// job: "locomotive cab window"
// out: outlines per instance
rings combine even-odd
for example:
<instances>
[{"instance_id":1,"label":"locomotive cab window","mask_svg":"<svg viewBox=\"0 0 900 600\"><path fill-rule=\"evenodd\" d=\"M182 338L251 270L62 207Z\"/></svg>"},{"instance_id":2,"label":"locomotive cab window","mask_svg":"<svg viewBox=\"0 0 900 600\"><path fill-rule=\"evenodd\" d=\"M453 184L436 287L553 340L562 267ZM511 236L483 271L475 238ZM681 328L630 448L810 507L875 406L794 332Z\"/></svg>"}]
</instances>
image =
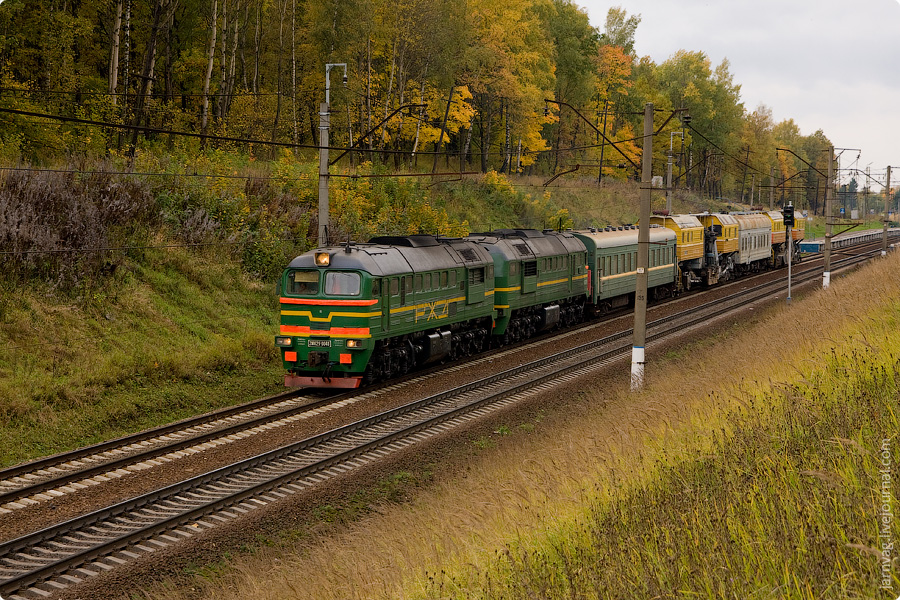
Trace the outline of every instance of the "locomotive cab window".
<instances>
[{"instance_id":1,"label":"locomotive cab window","mask_svg":"<svg viewBox=\"0 0 900 600\"><path fill-rule=\"evenodd\" d=\"M319 289L319 271L293 271L289 276L289 293L296 295L314 295L318 293Z\"/></svg>"},{"instance_id":2,"label":"locomotive cab window","mask_svg":"<svg viewBox=\"0 0 900 600\"><path fill-rule=\"evenodd\" d=\"M334 271L330 271L325 273L325 291L326 295L342 295L359 296L361 289L361 278L358 273Z\"/></svg>"}]
</instances>

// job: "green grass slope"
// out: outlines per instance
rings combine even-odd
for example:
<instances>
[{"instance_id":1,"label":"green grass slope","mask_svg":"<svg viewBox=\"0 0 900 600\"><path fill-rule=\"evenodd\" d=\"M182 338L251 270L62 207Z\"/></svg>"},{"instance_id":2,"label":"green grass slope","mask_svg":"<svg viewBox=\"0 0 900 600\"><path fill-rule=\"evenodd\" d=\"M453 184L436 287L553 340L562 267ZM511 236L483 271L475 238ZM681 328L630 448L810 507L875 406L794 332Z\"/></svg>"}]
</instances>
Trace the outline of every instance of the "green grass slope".
<instances>
[{"instance_id":1,"label":"green grass slope","mask_svg":"<svg viewBox=\"0 0 900 600\"><path fill-rule=\"evenodd\" d=\"M70 298L35 285L1 292L0 305L0 466L115 437L224 406L258 398L280 389L280 364L272 342L277 329L277 303L273 286L248 277L237 264L213 255L169 249L146 252L141 262L131 261L101 288L95 288L90 296Z\"/></svg>"}]
</instances>

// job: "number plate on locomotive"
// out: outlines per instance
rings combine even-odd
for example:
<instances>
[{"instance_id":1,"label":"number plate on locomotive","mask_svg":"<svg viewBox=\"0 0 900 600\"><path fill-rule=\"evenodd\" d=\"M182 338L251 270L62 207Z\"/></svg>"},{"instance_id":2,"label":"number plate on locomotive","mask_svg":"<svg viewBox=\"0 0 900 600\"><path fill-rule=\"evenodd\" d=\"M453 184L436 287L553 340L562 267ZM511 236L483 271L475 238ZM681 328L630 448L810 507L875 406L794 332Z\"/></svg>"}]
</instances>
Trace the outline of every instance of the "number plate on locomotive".
<instances>
[{"instance_id":1,"label":"number plate on locomotive","mask_svg":"<svg viewBox=\"0 0 900 600\"><path fill-rule=\"evenodd\" d=\"M308 347L331 347L331 339L308 339Z\"/></svg>"}]
</instances>

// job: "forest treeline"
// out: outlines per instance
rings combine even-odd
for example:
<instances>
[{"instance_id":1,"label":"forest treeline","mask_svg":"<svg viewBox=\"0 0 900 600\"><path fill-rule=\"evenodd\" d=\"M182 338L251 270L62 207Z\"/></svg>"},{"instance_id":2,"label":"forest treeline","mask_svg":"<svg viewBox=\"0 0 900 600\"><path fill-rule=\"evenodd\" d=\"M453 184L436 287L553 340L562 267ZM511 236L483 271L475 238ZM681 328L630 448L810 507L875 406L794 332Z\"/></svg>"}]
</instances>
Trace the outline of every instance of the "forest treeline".
<instances>
[{"instance_id":1,"label":"forest treeline","mask_svg":"<svg viewBox=\"0 0 900 600\"><path fill-rule=\"evenodd\" d=\"M345 168L367 161L398 169L470 171L551 175L576 169L615 178L635 177L639 155L643 104L654 102L659 127L675 109L686 109L669 121L654 143L654 173L663 175L670 146L674 155L676 183L712 196L745 199L768 183L773 168L782 192L819 211L824 187L803 160L823 171L829 142L821 130L805 137L791 119L776 124L769 107L745 108L726 60L714 67L703 50L680 50L660 65L637 55L634 40L641 17L612 6L602 27L592 26L584 9L567 0L7 0L0 4L0 66L0 161L39 164L59 159L140 151L228 149L265 159L279 156L272 142L289 145L311 157L318 142L319 108L325 97L326 64L346 64L346 86L343 66L330 69L331 147L357 147L340 162ZM52 115L79 121L52 120L9 111ZM170 136L167 131L190 132L201 137ZM124 125L130 128L104 127L96 123Z\"/></svg>"}]
</instances>

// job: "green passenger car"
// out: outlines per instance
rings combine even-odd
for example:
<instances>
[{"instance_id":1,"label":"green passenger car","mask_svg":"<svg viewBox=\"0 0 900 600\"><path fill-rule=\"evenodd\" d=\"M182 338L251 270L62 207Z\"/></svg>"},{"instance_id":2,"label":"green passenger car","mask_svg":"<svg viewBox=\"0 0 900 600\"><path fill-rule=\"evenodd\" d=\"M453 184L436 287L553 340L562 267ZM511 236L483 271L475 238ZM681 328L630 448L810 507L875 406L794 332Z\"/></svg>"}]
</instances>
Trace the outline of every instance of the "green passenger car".
<instances>
[{"instance_id":1,"label":"green passenger car","mask_svg":"<svg viewBox=\"0 0 900 600\"><path fill-rule=\"evenodd\" d=\"M633 302L637 274L638 228L631 226L573 232L587 249L590 272L590 301L599 313L605 313L614 308L626 306ZM670 295L674 289L677 272L675 256L676 234L668 228L653 226L650 230L650 243L648 289L651 298L656 299Z\"/></svg>"}]
</instances>

